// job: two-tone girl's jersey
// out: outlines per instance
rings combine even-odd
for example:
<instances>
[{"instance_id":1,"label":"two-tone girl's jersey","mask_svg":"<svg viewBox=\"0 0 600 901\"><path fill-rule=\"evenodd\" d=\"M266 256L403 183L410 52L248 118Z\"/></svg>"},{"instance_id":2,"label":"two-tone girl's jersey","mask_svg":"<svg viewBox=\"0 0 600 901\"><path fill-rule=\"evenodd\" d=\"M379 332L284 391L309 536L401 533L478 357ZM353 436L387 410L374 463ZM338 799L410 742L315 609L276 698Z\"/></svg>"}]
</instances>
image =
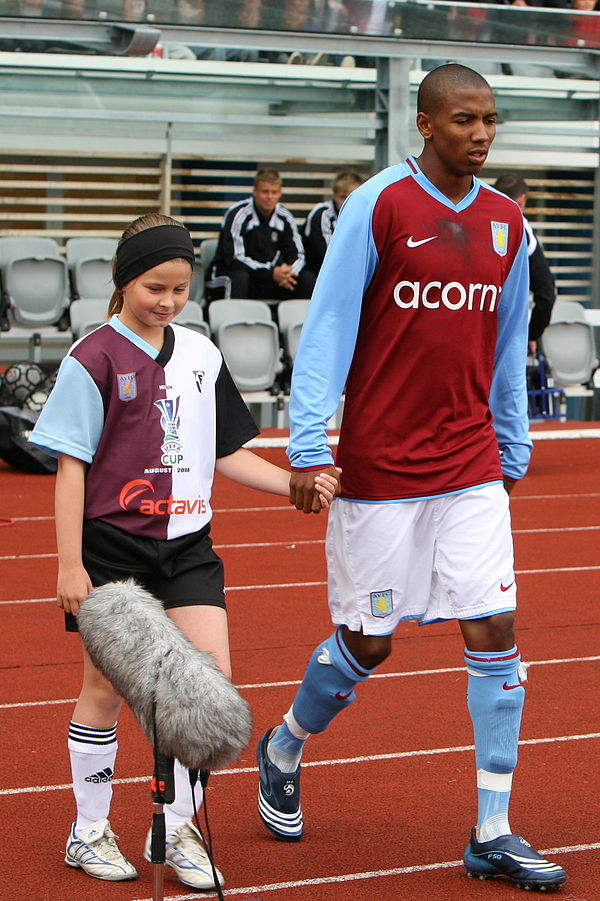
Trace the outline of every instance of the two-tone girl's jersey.
<instances>
[{"instance_id":1,"label":"two-tone girl's jersey","mask_svg":"<svg viewBox=\"0 0 600 901\"><path fill-rule=\"evenodd\" d=\"M54 454L64 453L90 463L86 474L84 519L99 518L129 532L157 539L169 539L200 530L211 518L210 501L216 458L232 453L259 433L215 345L200 333L175 325L166 328L163 348L158 352L127 328L115 315L110 321L74 344L62 363L57 381L29 439Z\"/></svg>"},{"instance_id":2,"label":"two-tone girl's jersey","mask_svg":"<svg viewBox=\"0 0 600 901\"><path fill-rule=\"evenodd\" d=\"M294 469L313 467L332 460L327 447L326 424L335 411L345 388L345 405L336 463L342 467L342 496L358 500L379 501L420 498L461 491L508 476L519 478L525 473L530 455L525 382L528 303L528 263L521 210L515 203L475 178L470 193L455 205L426 178L412 157L403 164L387 169L354 191L344 204L314 291L294 368L290 409L291 423L290 460Z\"/></svg>"}]
</instances>

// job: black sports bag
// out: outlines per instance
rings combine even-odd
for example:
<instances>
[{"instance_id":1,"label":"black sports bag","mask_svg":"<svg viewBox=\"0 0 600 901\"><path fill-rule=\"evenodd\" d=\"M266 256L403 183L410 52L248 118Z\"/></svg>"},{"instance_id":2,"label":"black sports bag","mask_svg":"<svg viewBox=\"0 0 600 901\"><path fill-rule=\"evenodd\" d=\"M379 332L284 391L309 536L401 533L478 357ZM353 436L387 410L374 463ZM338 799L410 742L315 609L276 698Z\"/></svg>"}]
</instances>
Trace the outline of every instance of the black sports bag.
<instances>
[{"instance_id":1,"label":"black sports bag","mask_svg":"<svg viewBox=\"0 0 600 901\"><path fill-rule=\"evenodd\" d=\"M27 440L40 413L23 408L6 406L0 408L0 458L17 469L36 474L54 474L57 470L57 459L47 454L41 449Z\"/></svg>"}]
</instances>

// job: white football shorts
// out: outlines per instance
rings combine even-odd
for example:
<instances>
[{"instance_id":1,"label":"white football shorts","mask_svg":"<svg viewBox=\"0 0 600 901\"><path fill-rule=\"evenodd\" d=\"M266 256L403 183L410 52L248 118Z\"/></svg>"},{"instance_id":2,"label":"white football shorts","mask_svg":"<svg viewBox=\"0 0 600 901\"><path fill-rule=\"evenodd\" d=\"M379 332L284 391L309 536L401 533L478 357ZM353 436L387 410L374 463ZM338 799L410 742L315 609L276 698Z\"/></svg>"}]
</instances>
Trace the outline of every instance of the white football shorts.
<instances>
[{"instance_id":1,"label":"white football shorts","mask_svg":"<svg viewBox=\"0 0 600 901\"><path fill-rule=\"evenodd\" d=\"M473 619L516 609L516 595L513 547L508 496L501 483L495 483L454 495L424 500L386 503L363 503L337 498L330 508L326 543L329 607L333 623L369 635L391 635L399 622L406 619L416 619L422 624L451 619Z\"/></svg>"}]
</instances>

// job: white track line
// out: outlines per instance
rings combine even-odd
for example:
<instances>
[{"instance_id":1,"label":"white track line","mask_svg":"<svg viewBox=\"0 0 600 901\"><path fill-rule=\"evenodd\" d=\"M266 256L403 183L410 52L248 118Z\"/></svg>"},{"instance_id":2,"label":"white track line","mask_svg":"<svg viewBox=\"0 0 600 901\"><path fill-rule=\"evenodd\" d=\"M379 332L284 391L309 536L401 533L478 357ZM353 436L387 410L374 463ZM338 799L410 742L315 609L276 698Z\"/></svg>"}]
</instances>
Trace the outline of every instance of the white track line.
<instances>
[{"instance_id":1,"label":"white track line","mask_svg":"<svg viewBox=\"0 0 600 901\"><path fill-rule=\"evenodd\" d=\"M579 428L581 429L547 430L543 431L534 430L529 432L529 436L533 441L538 440L568 440L592 438L595 439L600 438L600 429L596 428ZM289 441L289 434L281 436L261 436L250 440L245 446L251 448L287 448ZM339 442L339 435L329 435L327 441L330 446L337 446Z\"/></svg>"},{"instance_id":2,"label":"white track line","mask_svg":"<svg viewBox=\"0 0 600 901\"><path fill-rule=\"evenodd\" d=\"M381 679L395 679L434 675L461 673L465 672L464 666L383 673L376 673L369 677L369 681ZM0 710L7 709L17 709L42 706L71 704L76 702L77 698L63 698L65 699L43 700L26 702L0 703ZM596 662L600 662L600 655L580 657L558 658L526 662L529 668L539 666ZM301 680L285 680L255 683L244 683L235 685L238 690L260 690L268 688L293 687L299 685Z\"/></svg>"},{"instance_id":3,"label":"white track line","mask_svg":"<svg viewBox=\"0 0 600 901\"><path fill-rule=\"evenodd\" d=\"M525 500L530 501L537 501L568 499L579 498L584 499L600 497L600 492L589 492L585 493L548 494L540 495L531 495L511 494L511 506L514 501L521 501Z\"/></svg>"},{"instance_id":4,"label":"white track line","mask_svg":"<svg viewBox=\"0 0 600 901\"><path fill-rule=\"evenodd\" d=\"M369 681L379 679L396 679L422 676L461 673L465 672L465 666L432 669L394 672L388 673L375 673L369 677ZM596 662L600 662L600 655L583 657L567 658L558 658L535 661L527 661L528 668L538 666ZM299 685L301 680L287 680L273 682L240 684L236 686L240 690L246 690L285 687ZM47 702L42 701L38 702L31 702L42 706ZM0 705L0 710L4 707L14 705Z\"/></svg>"},{"instance_id":5,"label":"white track line","mask_svg":"<svg viewBox=\"0 0 600 901\"><path fill-rule=\"evenodd\" d=\"M457 868L464 866L462 860L440 862L379 870L319 877L308 879L231 889L223 890L223 896L250 895L257 895L263 892L279 891L314 886L344 883L369 879L408 875L415 873L428 872L443 869ZM542 850L541 853L546 856L553 856L557 854L583 852L600 848L600 843L591 843ZM201 894L190 894L171 896L166 901L185 901L192 899L213 898L218 897L213 893L208 894L205 892ZM149 897L135 901L153 901Z\"/></svg>"},{"instance_id":6,"label":"white track line","mask_svg":"<svg viewBox=\"0 0 600 901\"><path fill-rule=\"evenodd\" d=\"M229 514L260 512L283 512L296 513L295 507L284 503L277 505L270 505L246 507L222 508L213 508L213 515L218 516ZM511 495L511 503L515 501L528 500L568 499L577 498L584 499L600 497L600 492L578 492L574 493L553 494L537 495L520 495L519 493ZM46 516L14 516L9 519L14 523L22 522L45 521L53 521L54 517L51 515Z\"/></svg>"},{"instance_id":7,"label":"white track line","mask_svg":"<svg viewBox=\"0 0 600 901\"><path fill-rule=\"evenodd\" d=\"M296 888L345 883L378 878L385 878L462 867L462 860L455 860L423 864L417 864L409 866L328 876L316 877L307 879L222 890L224 896L255 895L268 892L290 890ZM589 843L570 846L565 846L541 850L541 854L548 857L560 854L579 853L600 849L600 843ZM193 894L187 893L183 895L170 896L165 901L192 901L196 899L215 898L217 894L204 892L200 894ZM134 901L152 901L152 898L141 898ZM465 887L465 896L469 893Z\"/></svg>"},{"instance_id":8,"label":"white track line","mask_svg":"<svg viewBox=\"0 0 600 901\"><path fill-rule=\"evenodd\" d=\"M52 553L26 554L5 555L0 557L0 562L5 561L41 559L57 559L57 552Z\"/></svg>"},{"instance_id":9,"label":"white track line","mask_svg":"<svg viewBox=\"0 0 600 901\"><path fill-rule=\"evenodd\" d=\"M218 551L237 549L245 549L279 547L285 547L291 549L301 546L307 546L324 545L326 539L288 539L281 541L247 542L236 543L214 544L214 549ZM581 532L590 532L600 530L600 525L588 525L590 526L521 529L512 529L512 535L529 534L541 534ZM1 561L54 558L58 555L55 553L24 554L17 554L0 556Z\"/></svg>"},{"instance_id":10,"label":"white track line","mask_svg":"<svg viewBox=\"0 0 600 901\"><path fill-rule=\"evenodd\" d=\"M558 533L595 531L600 529L600 525L588 525L590 526L566 527L549 528L529 529L512 529L512 535L529 534L543 534Z\"/></svg>"},{"instance_id":11,"label":"white track line","mask_svg":"<svg viewBox=\"0 0 600 901\"><path fill-rule=\"evenodd\" d=\"M573 429L540 431L534 430L529 432L529 436L533 441L540 440L559 440L563 437L565 440L582 439L588 438L595 439L600 438L600 429L596 428Z\"/></svg>"},{"instance_id":12,"label":"white track line","mask_svg":"<svg viewBox=\"0 0 600 901\"><path fill-rule=\"evenodd\" d=\"M589 566L559 567L552 569L527 569L514 571L516 574L521 575L557 573L591 571L600 570L600 565L591 565Z\"/></svg>"},{"instance_id":13,"label":"white track line","mask_svg":"<svg viewBox=\"0 0 600 901\"><path fill-rule=\"evenodd\" d=\"M303 762L303 769L318 767L331 767L411 758L435 756L458 753L470 753L475 750L473 745L440 748L418 749L406 751L372 755L361 755L353 757L329 759ZM538 745L573 742L600 739L600 732L593 733L556 736L533 739L519 740L519 746ZM0 796L10 796L49 791L72 790L72 783L67 784L35 786L9 789L0 789ZM258 767L239 767L213 771L210 776L216 778L220 777L253 774L258 773ZM151 780L149 776L114 779L114 784L133 784Z\"/></svg>"},{"instance_id":14,"label":"white track line","mask_svg":"<svg viewBox=\"0 0 600 901\"><path fill-rule=\"evenodd\" d=\"M244 549L278 547L285 547L293 549L299 546L311 546L324 544L324 539L313 539L299 540L290 539L282 541L260 542L249 542L225 544L214 544L213 548L218 551L233 549ZM0 556L0 561L53 558L57 558L57 552L51 553L29 554L17 554ZM591 530L596 529L600 529L600 526L592 526L588 527L577 527L579 530L587 528Z\"/></svg>"},{"instance_id":15,"label":"white track line","mask_svg":"<svg viewBox=\"0 0 600 901\"><path fill-rule=\"evenodd\" d=\"M328 583L324 579L319 581L256 584L237 586L226 586L227 594L257 590L275 590L293 588L307 588L322 587ZM584 572L600 570L600 564L581 566L515 570L516 575L546 574L576 572ZM56 603L56 598L31 598L29 599L13 599L0 601L0 606L19 604Z\"/></svg>"},{"instance_id":16,"label":"white track line","mask_svg":"<svg viewBox=\"0 0 600 901\"><path fill-rule=\"evenodd\" d=\"M77 699L75 698L70 698L66 699L58 699L42 701L37 701L1 704L0 709L18 709L42 706L61 705L75 703Z\"/></svg>"}]
</instances>

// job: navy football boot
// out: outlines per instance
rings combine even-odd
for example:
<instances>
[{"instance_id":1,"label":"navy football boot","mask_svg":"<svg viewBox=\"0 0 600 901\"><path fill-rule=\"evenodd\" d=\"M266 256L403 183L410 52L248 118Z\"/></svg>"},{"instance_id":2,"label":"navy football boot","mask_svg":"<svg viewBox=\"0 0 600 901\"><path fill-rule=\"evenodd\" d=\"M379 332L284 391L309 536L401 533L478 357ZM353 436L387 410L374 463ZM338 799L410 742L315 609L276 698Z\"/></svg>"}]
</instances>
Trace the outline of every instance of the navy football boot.
<instances>
[{"instance_id":1,"label":"navy football boot","mask_svg":"<svg viewBox=\"0 0 600 901\"><path fill-rule=\"evenodd\" d=\"M258 791L258 809L262 822L278 840L291 842L300 841L303 833L303 822L300 801L300 766L292 773L284 773L269 760L267 753L267 744L273 730L269 729L258 742L257 751L257 759L260 777Z\"/></svg>"},{"instance_id":2,"label":"navy football boot","mask_svg":"<svg viewBox=\"0 0 600 901\"><path fill-rule=\"evenodd\" d=\"M487 842L478 842L474 828L471 839L465 851L464 862L468 875L482 879L501 877L508 877L518 888L545 890L551 887L558 886L565 882L566 874L561 867L546 860L520 835L504 835Z\"/></svg>"}]
</instances>

